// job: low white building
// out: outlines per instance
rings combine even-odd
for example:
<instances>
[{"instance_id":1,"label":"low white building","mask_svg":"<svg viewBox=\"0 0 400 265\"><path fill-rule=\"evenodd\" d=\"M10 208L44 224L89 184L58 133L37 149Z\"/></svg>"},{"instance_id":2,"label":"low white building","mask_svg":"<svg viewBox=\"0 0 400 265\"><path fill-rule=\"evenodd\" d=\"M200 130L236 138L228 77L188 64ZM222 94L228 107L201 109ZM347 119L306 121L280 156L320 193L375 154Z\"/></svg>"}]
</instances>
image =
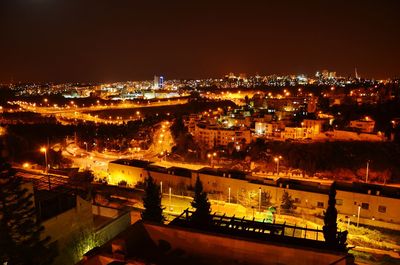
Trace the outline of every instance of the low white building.
<instances>
[{"instance_id":1,"label":"low white building","mask_svg":"<svg viewBox=\"0 0 400 265\"><path fill-rule=\"evenodd\" d=\"M368 117L366 117L366 118L358 120L351 121L350 124L350 128L353 128L365 133L371 133L374 131L375 125L375 121L371 119Z\"/></svg>"}]
</instances>

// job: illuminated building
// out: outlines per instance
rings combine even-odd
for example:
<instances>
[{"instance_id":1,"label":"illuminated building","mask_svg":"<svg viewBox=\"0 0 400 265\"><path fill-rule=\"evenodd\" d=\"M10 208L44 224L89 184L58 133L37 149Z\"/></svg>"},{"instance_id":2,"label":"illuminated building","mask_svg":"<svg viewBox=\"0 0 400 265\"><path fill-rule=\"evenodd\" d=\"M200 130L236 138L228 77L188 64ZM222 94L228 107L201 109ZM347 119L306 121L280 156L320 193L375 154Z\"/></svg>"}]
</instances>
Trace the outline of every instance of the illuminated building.
<instances>
[{"instance_id":1,"label":"illuminated building","mask_svg":"<svg viewBox=\"0 0 400 265\"><path fill-rule=\"evenodd\" d=\"M375 125L375 121L368 117L363 118L365 119L355 120L351 121L350 124L350 128L353 128L365 133L372 133L374 130Z\"/></svg>"},{"instance_id":2,"label":"illuminated building","mask_svg":"<svg viewBox=\"0 0 400 265\"><path fill-rule=\"evenodd\" d=\"M164 77L162 76L154 76L153 87L155 89L159 89L163 88L164 84Z\"/></svg>"},{"instance_id":3,"label":"illuminated building","mask_svg":"<svg viewBox=\"0 0 400 265\"><path fill-rule=\"evenodd\" d=\"M251 134L250 130L244 127L238 127L224 128L220 126L216 125L210 125L202 123L197 123L195 129L194 136L194 140L199 143L203 144L209 148L214 148L218 146L226 146L230 143L234 143L235 149L239 150L245 145L251 143Z\"/></svg>"},{"instance_id":4,"label":"illuminated building","mask_svg":"<svg viewBox=\"0 0 400 265\"><path fill-rule=\"evenodd\" d=\"M262 122L256 122L255 125L255 133L259 135L264 135L266 132L266 123Z\"/></svg>"}]
</instances>

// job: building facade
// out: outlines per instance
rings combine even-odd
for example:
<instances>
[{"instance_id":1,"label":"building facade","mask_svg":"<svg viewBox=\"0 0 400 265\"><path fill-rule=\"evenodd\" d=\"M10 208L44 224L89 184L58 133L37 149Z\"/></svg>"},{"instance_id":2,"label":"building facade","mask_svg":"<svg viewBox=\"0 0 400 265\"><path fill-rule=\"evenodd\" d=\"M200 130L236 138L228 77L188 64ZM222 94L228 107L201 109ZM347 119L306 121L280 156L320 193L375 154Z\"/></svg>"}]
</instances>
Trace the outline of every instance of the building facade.
<instances>
[{"instance_id":1,"label":"building facade","mask_svg":"<svg viewBox=\"0 0 400 265\"><path fill-rule=\"evenodd\" d=\"M245 145L251 143L251 134L250 130L244 127L237 127L225 128L217 125L201 124L196 124L194 134L194 140L200 144L204 145L210 149L220 146L226 147L229 143L233 143L236 149L239 150Z\"/></svg>"},{"instance_id":2,"label":"building facade","mask_svg":"<svg viewBox=\"0 0 400 265\"><path fill-rule=\"evenodd\" d=\"M305 211L320 214L327 208L329 185L316 182L298 181L282 178L275 181L268 179L255 177L240 171L221 169L205 168L198 170L192 170L174 167L167 168L155 166L148 162L146 164L139 160L118 160L109 163L109 170L110 178L116 181L125 180L130 185L134 186L139 182L143 182L146 177L151 175L159 185L161 184L165 193L170 188L174 192L191 189L194 185L198 176L201 180L205 191L219 199L236 203L249 207L258 205L259 196L268 194L273 205L280 205L282 196L285 190L293 198L298 211ZM337 202L336 207L341 216L348 216L352 222L356 222L358 212L360 207L360 221L372 225L382 222L387 222L400 225L400 209L397 205L400 201L400 189L379 185L360 183L338 183L336 196Z\"/></svg>"}]
</instances>

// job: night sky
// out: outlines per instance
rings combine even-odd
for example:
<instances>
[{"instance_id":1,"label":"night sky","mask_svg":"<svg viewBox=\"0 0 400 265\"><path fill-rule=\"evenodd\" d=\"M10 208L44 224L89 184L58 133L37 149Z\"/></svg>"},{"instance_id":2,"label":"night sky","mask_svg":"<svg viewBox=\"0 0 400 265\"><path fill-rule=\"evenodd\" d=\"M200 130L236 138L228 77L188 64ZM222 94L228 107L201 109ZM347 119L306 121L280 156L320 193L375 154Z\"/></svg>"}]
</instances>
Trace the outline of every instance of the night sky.
<instances>
[{"instance_id":1,"label":"night sky","mask_svg":"<svg viewBox=\"0 0 400 265\"><path fill-rule=\"evenodd\" d=\"M254 74L278 74L305 73L311 75L317 70L328 69L344 76L354 75L355 65L361 76L381 78L400 76L400 0L348 0L338 1L316 0L236 1L214 0L157 1L113 0L0 0L0 82L21 81L119 81L152 79L154 74L163 74L167 79L178 78L220 77L230 72Z\"/></svg>"}]
</instances>

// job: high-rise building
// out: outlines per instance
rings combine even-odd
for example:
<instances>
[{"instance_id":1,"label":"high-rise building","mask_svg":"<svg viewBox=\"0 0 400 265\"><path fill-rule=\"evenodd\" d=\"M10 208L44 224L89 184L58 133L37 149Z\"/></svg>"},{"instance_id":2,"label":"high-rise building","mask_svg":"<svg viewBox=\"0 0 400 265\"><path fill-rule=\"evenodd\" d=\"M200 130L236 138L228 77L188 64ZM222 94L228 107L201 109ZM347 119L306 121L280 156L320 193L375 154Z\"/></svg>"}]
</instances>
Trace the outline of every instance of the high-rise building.
<instances>
[{"instance_id":1,"label":"high-rise building","mask_svg":"<svg viewBox=\"0 0 400 265\"><path fill-rule=\"evenodd\" d=\"M155 89L159 89L163 88L164 77L162 76L155 76L157 75L154 76L153 87Z\"/></svg>"},{"instance_id":2,"label":"high-rise building","mask_svg":"<svg viewBox=\"0 0 400 265\"><path fill-rule=\"evenodd\" d=\"M322 78L324 79L328 79L329 75L329 71L327 70L323 70L322 73Z\"/></svg>"}]
</instances>

